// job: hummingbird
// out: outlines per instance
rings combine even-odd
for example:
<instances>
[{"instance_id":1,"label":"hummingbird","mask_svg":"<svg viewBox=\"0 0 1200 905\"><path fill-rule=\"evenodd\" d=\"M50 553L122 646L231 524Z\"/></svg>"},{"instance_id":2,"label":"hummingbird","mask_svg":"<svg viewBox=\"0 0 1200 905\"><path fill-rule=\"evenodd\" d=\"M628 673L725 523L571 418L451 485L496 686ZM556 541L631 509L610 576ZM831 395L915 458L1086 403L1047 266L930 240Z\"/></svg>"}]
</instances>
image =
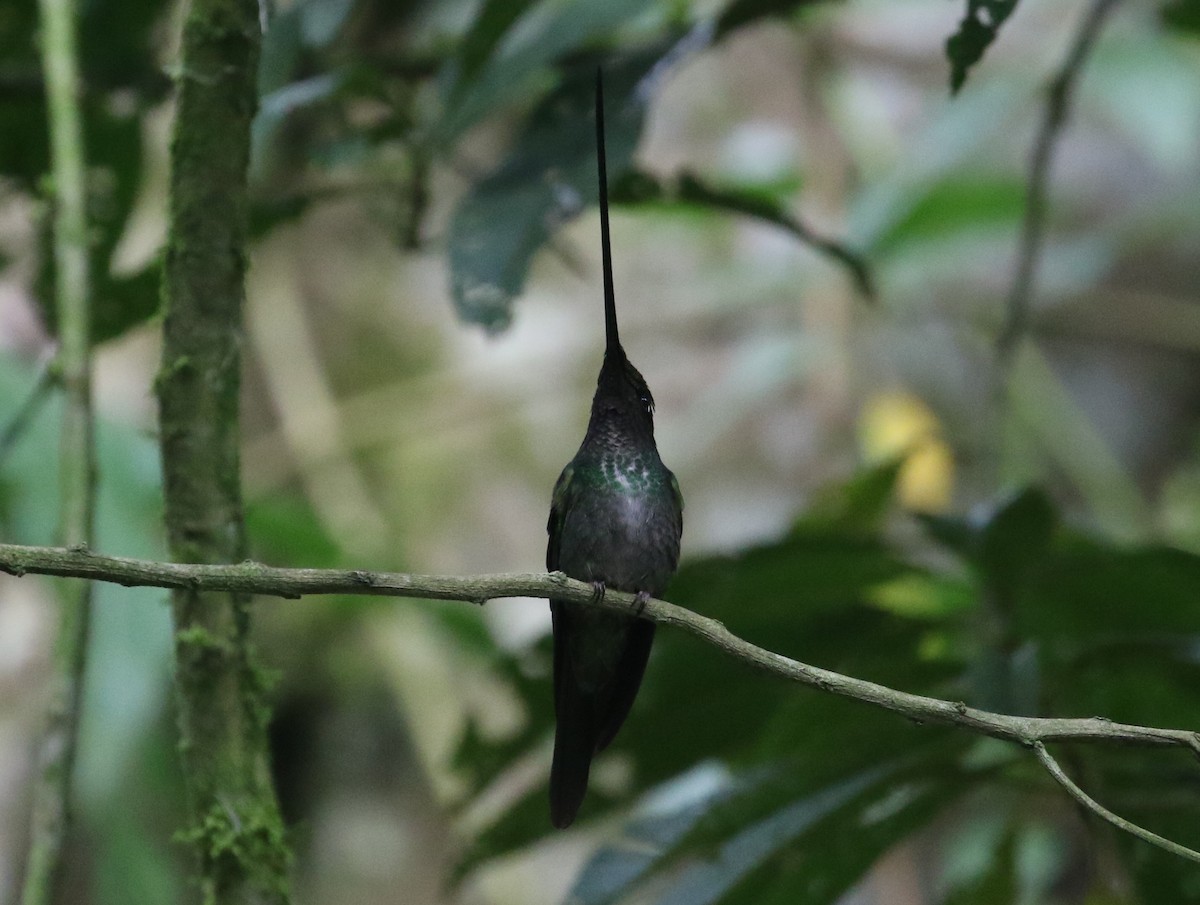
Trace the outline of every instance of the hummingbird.
<instances>
[{"instance_id":1,"label":"hummingbird","mask_svg":"<svg viewBox=\"0 0 1200 905\"><path fill-rule=\"evenodd\" d=\"M597 600L609 588L636 594L630 614L552 599L554 697L556 726L550 785L551 823L563 829L573 822L585 796L592 757L611 742L628 715L642 679L655 633L655 623L639 618L648 598L661 594L678 567L684 505L676 478L660 459L654 436L654 400L642 375L628 359L619 339L613 284L606 167L602 74L596 71L595 110L606 336L606 345L584 441L555 484L548 524L547 568L593 584Z\"/></svg>"}]
</instances>

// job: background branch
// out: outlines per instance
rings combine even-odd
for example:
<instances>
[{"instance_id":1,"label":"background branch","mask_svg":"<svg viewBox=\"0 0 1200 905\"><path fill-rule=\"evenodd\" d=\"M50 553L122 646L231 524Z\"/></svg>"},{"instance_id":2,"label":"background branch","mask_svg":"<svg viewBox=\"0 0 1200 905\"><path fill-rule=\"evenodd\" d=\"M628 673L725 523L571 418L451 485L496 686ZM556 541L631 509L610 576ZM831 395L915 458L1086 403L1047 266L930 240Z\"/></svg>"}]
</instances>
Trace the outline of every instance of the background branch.
<instances>
[{"instance_id":1,"label":"background branch","mask_svg":"<svg viewBox=\"0 0 1200 905\"><path fill-rule=\"evenodd\" d=\"M653 202L669 204L693 205L724 211L759 220L782 229L803 244L838 264L846 271L858 293L866 300L873 301L876 295L870 265L860 254L841 242L824 235L788 212L773 199L740 190L714 187L706 183L693 173L684 170L673 182L661 181L640 170L626 175L615 188L613 201L617 203L638 203Z\"/></svg>"},{"instance_id":2,"label":"background branch","mask_svg":"<svg viewBox=\"0 0 1200 905\"><path fill-rule=\"evenodd\" d=\"M256 0L192 0L184 25L177 109L171 152L169 235L166 248L162 367L157 381L166 527L172 557L182 561L231 562L243 558L245 545L239 462L239 406L250 127L257 104L256 78L261 39ZM261 679L249 653L249 601L240 593L211 593L187 583L173 585L172 608L180 741L191 821L187 834L200 865L200 884L206 905L254 903L280 905L289 901L288 868L290 857L268 768L266 712Z\"/></svg>"},{"instance_id":3,"label":"background branch","mask_svg":"<svg viewBox=\"0 0 1200 905\"><path fill-rule=\"evenodd\" d=\"M1047 95L1030 162L1026 201L1020 237L1016 269L1007 299L1004 323L996 342L997 354L1002 372L1008 368L1021 338L1027 331L1038 262L1044 238L1047 191L1055 148L1069 113L1073 90L1107 17L1120 0L1095 0L1087 11L1063 64L1047 88Z\"/></svg>"},{"instance_id":4,"label":"background branch","mask_svg":"<svg viewBox=\"0 0 1200 905\"><path fill-rule=\"evenodd\" d=\"M0 570L17 576L34 573L116 582L123 585L188 589L191 594L224 592L293 598L322 594L368 595L467 601L481 604L492 598L521 596L550 597L627 612L634 600L633 595L609 590L602 601L594 601L592 586L557 573L522 573L467 576L442 576L348 570L274 568L250 561L232 565L191 565L102 556L83 549L66 549L0 544ZM649 600L642 617L679 628L701 638L730 655L767 672L820 690L895 712L915 722L953 726L1032 747L1054 777L1078 798L1082 791L1063 782L1066 775L1052 769L1043 743L1054 741L1091 741L1134 745L1183 747L1200 757L1200 733L1117 723L1100 717L1084 718L1025 717L984 711L962 703L912 694L806 664L757 646L729 632L722 623L664 601ZM1157 845L1161 838L1135 827L1091 802L1088 806L1115 825ZM1189 858L1191 850L1170 842L1166 849Z\"/></svg>"},{"instance_id":5,"label":"background branch","mask_svg":"<svg viewBox=\"0 0 1200 905\"><path fill-rule=\"evenodd\" d=\"M46 356L40 367L35 381L25 398L5 425L0 430L0 465L17 444L36 416L52 390L59 382L58 358L56 351Z\"/></svg>"},{"instance_id":6,"label":"background branch","mask_svg":"<svg viewBox=\"0 0 1200 905\"><path fill-rule=\"evenodd\" d=\"M60 442L58 535L64 544L86 544L91 540L94 520L94 454L90 371L91 313L84 139L79 105L80 83L78 71L77 12L73 0L40 0L41 55L46 82L54 209L53 236L54 292L60 344L57 369L48 365L29 399L5 432L2 446L9 446L29 422L57 376L65 393ZM22 900L25 905L45 905L54 899L70 822L71 793L91 612L91 584L65 583L60 584L61 613L54 658L54 675L34 788L31 836Z\"/></svg>"}]
</instances>

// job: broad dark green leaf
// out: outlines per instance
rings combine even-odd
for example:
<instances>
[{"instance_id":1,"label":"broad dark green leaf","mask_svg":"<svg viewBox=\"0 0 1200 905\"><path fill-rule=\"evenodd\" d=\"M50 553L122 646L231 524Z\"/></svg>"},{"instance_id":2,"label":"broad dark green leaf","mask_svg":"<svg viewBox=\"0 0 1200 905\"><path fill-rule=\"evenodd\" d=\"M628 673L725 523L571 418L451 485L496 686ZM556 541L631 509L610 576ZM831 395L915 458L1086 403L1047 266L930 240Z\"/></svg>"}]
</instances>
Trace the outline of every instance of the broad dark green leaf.
<instances>
[{"instance_id":1,"label":"broad dark green leaf","mask_svg":"<svg viewBox=\"0 0 1200 905\"><path fill-rule=\"evenodd\" d=\"M636 815L625 827L617 843L603 847L592 856L575 883L570 897L581 905L602 905L622 897L662 861L664 855L675 847L717 803L735 793L735 784L729 773L714 763L700 765L650 793Z\"/></svg>"},{"instance_id":2,"label":"broad dark green leaf","mask_svg":"<svg viewBox=\"0 0 1200 905\"><path fill-rule=\"evenodd\" d=\"M753 870L742 878L721 901L725 905L828 905L837 901L858 882L881 856L936 818L970 786L954 769L935 769L932 763L897 777L885 779L865 791L787 845L781 846Z\"/></svg>"},{"instance_id":3,"label":"broad dark green leaf","mask_svg":"<svg viewBox=\"0 0 1200 905\"><path fill-rule=\"evenodd\" d=\"M1012 606L1012 598L1031 582L1042 580L1042 571L1051 560L1048 551L1058 526L1058 517L1052 503L1039 488L1026 488L1002 500L984 517L965 518L923 515L918 517L932 538L960 556L973 567L983 590L998 598L1005 609Z\"/></svg>"},{"instance_id":4,"label":"broad dark green leaf","mask_svg":"<svg viewBox=\"0 0 1200 905\"><path fill-rule=\"evenodd\" d=\"M1018 595L1015 616L1018 629L1023 635L1065 642L1120 638L1131 640L1167 635L1194 636L1200 623L1200 555L1161 546L1124 547L1085 537L1066 535L1048 549L1037 580Z\"/></svg>"},{"instance_id":5,"label":"broad dark green leaf","mask_svg":"<svg viewBox=\"0 0 1200 905\"><path fill-rule=\"evenodd\" d=\"M453 85L449 93L451 107L461 103L462 95L467 86L473 83L490 58L493 52L512 26L533 4L535 0L485 0L470 28L460 41L453 65L453 71L448 77Z\"/></svg>"},{"instance_id":6,"label":"broad dark green leaf","mask_svg":"<svg viewBox=\"0 0 1200 905\"><path fill-rule=\"evenodd\" d=\"M800 524L809 527L821 526L836 527L848 532L859 531L865 533L877 531L892 505L897 478L905 460L901 455L858 473L845 482L825 488L817 494L816 498Z\"/></svg>"},{"instance_id":7,"label":"broad dark green leaf","mask_svg":"<svg viewBox=\"0 0 1200 905\"><path fill-rule=\"evenodd\" d=\"M1162 5L1160 12L1160 16L1164 25L1176 31L1195 37L1200 35L1200 0L1169 0Z\"/></svg>"},{"instance_id":8,"label":"broad dark green leaf","mask_svg":"<svg viewBox=\"0 0 1200 905\"><path fill-rule=\"evenodd\" d=\"M1144 749L1109 746L1092 746L1071 756L1068 746L1058 751L1065 770L1096 800L1122 817L1192 849L1200 849L1200 769L1193 754L1180 749ZM1138 902L1200 902L1200 874L1193 863L1125 833L1114 833L1111 839L1132 881L1131 886ZM1047 794L1064 795L1054 785L1046 784ZM1098 899L1107 905L1112 899Z\"/></svg>"},{"instance_id":9,"label":"broad dark green leaf","mask_svg":"<svg viewBox=\"0 0 1200 905\"><path fill-rule=\"evenodd\" d=\"M546 738L553 726L552 708L545 706L544 696L548 689L552 657L549 638L545 638L529 653L520 657L496 655L489 665L492 675L503 683L528 705L526 722L518 731L508 738L483 738L474 722L469 722L455 754L452 766L476 790L485 789L520 756L532 749Z\"/></svg>"},{"instance_id":10,"label":"broad dark green leaf","mask_svg":"<svg viewBox=\"0 0 1200 905\"><path fill-rule=\"evenodd\" d=\"M999 29L1016 7L1018 0L967 0L966 11L957 32L946 41L946 53L951 66L950 84L952 93L957 92L963 85L971 68L980 60L988 47L995 39Z\"/></svg>"},{"instance_id":11,"label":"broad dark green leaf","mask_svg":"<svg viewBox=\"0 0 1200 905\"><path fill-rule=\"evenodd\" d=\"M1043 657L1045 680L1050 685L1055 709L1063 715L1100 715L1117 721L1176 728L1191 728L1195 723L1195 715L1200 709L1200 664L1187 656L1178 643L1146 642L1142 644L1114 642L1087 647L1082 650L1055 655L1053 651ZM1200 769L1195 778L1200 783Z\"/></svg>"},{"instance_id":12,"label":"broad dark green leaf","mask_svg":"<svg viewBox=\"0 0 1200 905\"><path fill-rule=\"evenodd\" d=\"M492 48L485 62L476 62L474 79L460 81L461 74L452 69L446 80L450 94L445 99L446 108L434 131L434 145L448 147L466 130L483 118L522 98L539 97L557 81L552 68L564 58L591 47L599 40L645 10L645 4L639 0L611 0L602 4L586 0L568 0L554 3L541 0L509 30L508 38ZM492 13L489 8L484 14L494 15L493 24L501 18L499 11ZM593 73L596 60L585 68Z\"/></svg>"},{"instance_id":13,"label":"broad dark green leaf","mask_svg":"<svg viewBox=\"0 0 1200 905\"><path fill-rule=\"evenodd\" d=\"M531 259L555 230L598 199L593 110L595 61L570 67L560 86L537 107L507 158L497 170L473 186L455 212L449 232L449 259L453 299L461 318L492 331L503 329L511 320L513 299L522 289ZM605 65L607 149L610 178L617 178L629 165L641 128L646 103L636 86L660 57L662 48Z\"/></svg>"},{"instance_id":14,"label":"broad dark green leaf","mask_svg":"<svg viewBox=\"0 0 1200 905\"><path fill-rule=\"evenodd\" d=\"M48 168L48 140L41 66L37 51L38 7L35 0L14 0L5 4L0 20L0 66L5 74L5 84L0 101L0 173L31 193L36 191L38 180Z\"/></svg>"},{"instance_id":15,"label":"broad dark green leaf","mask_svg":"<svg viewBox=\"0 0 1200 905\"><path fill-rule=\"evenodd\" d=\"M715 32L719 38L738 28L755 22L764 18L779 18L793 16L802 10L818 4L824 0L732 0L718 18Z\"/></svg>"},{"instance_id":16,"label":"broad dark green leaf","mask_svg":"<svg viewBox=\"0 0 1200 905\"><path fill-rule=\"evenodd\" d=\"M969 179L953 178L935 183L916 199L905 215L890 224L885 231L874 239L870 251L872 255L883 256L893 254L923 242L935 243L944 242L947 236L961 234L966 231L988 229L1011 229L1020 219L1025 205L1025 186L1021 181L975 176Z\"/></svg>"},{"instance_id":17,"label":"broad dark green leaf","mask_svg":"<svg viewBox=\"0 0 1200 905\"><path fill-rule=\"evenodd\" d=\"M657 901L661 905L706 905L724 900L727 893L765 865L769 865L773 855L785 848L803 849L801 839L823 820L845 808L877 784L887 772L874 767L787 804L760 821L749 825L717 846L709 858L700 859L684 868Z\"/></svg>"},{"instance_id":18,"label":"broad dark green leaf","mask_svg":"<svg viewBox=\"0 0 1200 905\"><path fill-rule=\"evenodd\" d=\"M1057 515L1045 494L1036 488L1027 488L1002 503L985 524L979 536L978 561L988 586L1006 602L1036 573L1045 560L1045 552L1057 524Z\"/></svg>"},{"instance_id":19,"label":"broad dark green leaf","mask_svg":"<svg viewBox=\"0 0 1200 905\"><path fill-rule=\"evenodd\" d=\"M317 517L307 499L292 493L280 494L267 497L259 497L247 505L245 514L247 535L254 559L273 565L290 567L333 568L339 565L340 550Z\"/></svg>"},{"instance_id":20,"label":"broad dark green leaf","mask_svg":"<svg viewBox=\"0 0 1200 905\"><path fill-rule=\"evenodd\" d=\"M157 0L95 0L80 7L80 62L87 91L83 97L85 113L93 119L115 108L128 109L130 118L164 98L170 83L157 62L157 26L165 11ZM8 0L0 17L0 69L4 74L3 95L0 99L0 172L32 194L37 192L39 180L49 169L47 125L38 36L38 16L36 0ZM87 134L89 162L96 159L92 153L95 136Z\"/></svg>"},{"instance_id":21,"label":"broad dark green leaf","mask_svg":"<svg viewBox=\"0 0 1200 905\"><path fill-rule=\"evenodd\" d=\"M599 852L581 876L572 895L595 905L623 900L641 886L654 891L659 903L770 902L830 903L859 879L879 855L934 816L963 791L965 785L952 757L961 747L948 736L936 737L910 730L902 742L886 729L874 744L841 746L842 759L815 758L806 748L783 763L757 769L745 777L710 784L703 795L686 799L672 813L659 806L652 821L638 820L613 847Z\"/></svg>"}]
</instances>

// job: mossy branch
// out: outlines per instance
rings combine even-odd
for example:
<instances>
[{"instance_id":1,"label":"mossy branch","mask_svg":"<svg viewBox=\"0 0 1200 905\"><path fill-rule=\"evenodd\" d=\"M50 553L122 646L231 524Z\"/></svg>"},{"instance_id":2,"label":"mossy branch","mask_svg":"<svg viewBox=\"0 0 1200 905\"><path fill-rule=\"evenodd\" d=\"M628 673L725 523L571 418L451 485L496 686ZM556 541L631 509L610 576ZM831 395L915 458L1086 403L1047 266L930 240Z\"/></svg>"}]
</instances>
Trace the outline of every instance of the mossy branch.
<instances>
[{"instance_id":1,"label":"mossy branch","mask_svg":"<svg viewBox=\"0 0 1200 905\"><path fill-rule=\"evenodd\" d=\"M238 417L250 125L257 105L256 76L261 39L256 0L192 0L184 25L177 108L171 152L170 213L164 273L164 331L162 363L157 383L167 536L172 556L179 561L235 562L244 556ZM248 645L250 617L247 598L233 589L207 590L187 583L175 586L172 603L180 742L192 826L182 835L192 842L200 868L200 884L206 905L257 903L283 905L289 901L288 866L290 858L269 773L263 697Z\"/></svg>"},{"instance_id":2,"label":"mossy branch","mask_svg":"<svg viewBox=\"0 0 1200 905\"><path fill-rule=\"evenodd\" d=\"M31 415L52 385L52 372L60 381L65 396L61 430L58 535L64 544L85 544L91 541L94 518L94 452L91 401L91 319L85 152L79 96L77 13L73 0L41 0L42 60L45 74L54 208L53 241L55 300L60 346L56 369L48 368L21 414ZM61 613L46 723L41 740L34 791L31 834L22 897L23 905L46 905L54 900L70 821L72 778L77 742L91 610L91 584L63 583L60 589ZM22 416L5 431L4 446L15 438L28 420Z\"/></svg>"},{"instance_id":3,"label":"mossy branch","mask_svg":"<svg viewBox=\"0 0 1200 905\"><path fill-rule=\"evenodd\" d=\"M636 598L630 594L610 590L598 601L592 586L557 573L519 573L464 576L447 576L353 570L273 568L249 560L233 565L188 565L102 556L88 551L0 544L0 571L16 575L35 573L107 581L127 585L187 589L193 594L227 592L296 599L311 594L367 595L465 601L480 604L499 597L551 597L628 613ZM1044 743L1078 741L1185 748L1200 758L1200 732L1125 724L1099 717L1081 718L1027 717L984 711L959 702L912 694L803 663L757 646L731 633L722 623L661 600L650 599L641 613L642 618L679 628L702 639L731 656L774 675L830 693L889 710L916 722L953 726L1016 743L1033 750L1045 764ZM1129 833L1131 825L1097 805L1092 809L1101 817ZM1166 849L1198 861L1200 854L1171 842ZM1158 845L1155 834L1134 833ZM1051 770L1056 782L1063 779Z\"/></svg>"}]
</instances>

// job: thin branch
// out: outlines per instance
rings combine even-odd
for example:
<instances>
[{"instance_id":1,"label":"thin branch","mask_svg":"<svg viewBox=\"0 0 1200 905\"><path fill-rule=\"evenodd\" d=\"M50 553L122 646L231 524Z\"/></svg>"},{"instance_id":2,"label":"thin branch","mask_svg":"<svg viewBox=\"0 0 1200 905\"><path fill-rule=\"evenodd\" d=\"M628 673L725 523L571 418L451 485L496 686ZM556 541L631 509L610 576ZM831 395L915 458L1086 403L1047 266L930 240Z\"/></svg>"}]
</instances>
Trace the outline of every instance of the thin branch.
<instances>
[{"instance_id":1,"label":"thin branch","mask_svg":"<svg viewBox=\"0 0 1200 905\"><path fill-rule=\"evenodd\" d=\"M637 203L652 202L703 206L754 218L782 229L815 251L841 265L849 275L857 291L868 301L875 299L875 290L869 264L860 254L837 240L825 236L788 212L774 200L734 189L714 188L685 170L672 185L660 181L646 173L638 171L625 176L613 197L614 203Z\"/></svg>"},{"instance_id":2,"label":"thin branch","mask_svg":"<svg viewBox=\"0 0 1200 905\"><path fill-rule=\"evenodd\" d=\"M610 590L599 603L593 600L594 587L559 573L518 573L448 576L351 570L274 568L250 561L232 565L180 564L104 556L82 548L70 549L0 544L0 571L15 575L34 573L113 582L128 586L151 586L205 592L228 592L296 599L308 595L365 595L465 601L479 604L502 597L551 597L627 613L634 601L633 595ZM732 656L765 671L802 684L889 710L916 722L956 726L1030 747L1040 741L1098 741L1133 745L1185 747L1200 758L1200 733L1117 723L1101 717L1083 718L1024 717L983 711L961 703L907 693L803 663L759 647L732 634L720 622L666 602L652 599L646 605L642 618L679 628L703 639Z\"/></svg>"},{"instance_id":3,"label":"thin branch","mask_svg":"<svg viewBox=\"0 0 1200 905\"><path fill-rule=\"evenodd\" d=\"M6 458L29 427L53 388L59 383L60 377L56 354L48 354L40 367L39 372L29 392L0 432L0 463Z\"/></svg>"},{"instance_id":4,"label":"thin branch","mask_svg":"<svg viewBox=\"0 0 1200 905\"><path fill-rule=\"evenodd\" d=\"M94 450L91 402L91 313L84 141L79 99L77 11L73 0L40 0L41 54L46 81L54 208L53 243L55 304L59 334L58 376L65 394L61 434L58 535L65 545L87 544L91 540L94 518ZM54 677L34 788L31 838L22 898L24 905L47 905L55 899L70 819L72 783L90 623L92 584L61 583L61 613L55 652ZM25 409L30 418L40 401L37 389Z\"/></svg>"},{"instance_id":5,"label":"thin branch","mask_svg":"<svg viewBox=\"0 0 1200 905\"><path fill-rule=\"evenodd\" d=\"M1032 746L1040 762L1056 781L1080 804L1117 828L1183 858L1200 863L1200 853L1170 840L1130 822L1107 809L1093 799L1076 784L1071 779L1047 750L1043 742L1037 741Z\"/></svg>"},{"instance_id":6,"label":"thin branch","mask_svg":"<svg viewBox=\"0 0 1200 905\"><path fill-rule=\"evenodd\" d=\"M1107 17L1120 0L1095 0L1088 10L1063 64L1048 86L1043 115L1031 156L1025 208L1015 273L1007 299L1005 321L996 342L997 355L1002 371L1008 369L1021 338L1027 332L1037 267L1044 239L1047 189L1056 146L1069 113L1073 90Z\"/></svg>"}]
</instances>

